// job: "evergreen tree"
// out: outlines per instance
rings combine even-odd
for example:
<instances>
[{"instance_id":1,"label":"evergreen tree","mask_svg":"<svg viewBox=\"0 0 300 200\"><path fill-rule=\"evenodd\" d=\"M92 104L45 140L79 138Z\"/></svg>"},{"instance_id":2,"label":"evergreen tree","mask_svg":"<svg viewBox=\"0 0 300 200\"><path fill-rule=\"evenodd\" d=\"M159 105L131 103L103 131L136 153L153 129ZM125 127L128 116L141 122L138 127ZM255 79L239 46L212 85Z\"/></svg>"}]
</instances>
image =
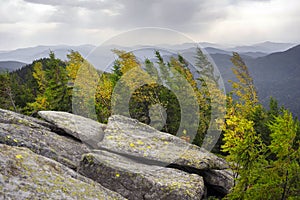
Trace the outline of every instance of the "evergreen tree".
<instances>
[{"instance_id":1,"label":"evergreen tree","mask_svg":"<svg viewBox=\"0 0 300 200\"><path fill-rule=\"evenodd\" d=\"M230 81L232 85L233 90L232 92L239 100L241 105L245 105L245 107L243 106L240 108L238 103L236 109L240 109L245 108L248 109L249 107L253 107L258 104L258 98L256 89L254 85L252 77L250 75L248 68L238 53L234 52L230 62L232 62L234 66L232 70L238 80L238 82L236 82ZM247 112L250 110L245 110L245 114L249 114L252 112ZM240 111L243 112L243 110Z\"/></svg>"},{"instance_id":2,"label":"evergreen tree","mask_svg":"<svg viewBox=\"0 0 300 200\"><path fill-rule=\"evenodd\" d=\"M46 98L49 103L49 109L52 110L59 110L64 111L71 112L71 108L70 99L67 92L67 80L68 82L65 66L66 65L59 60L60 59L55 58L55 54L51 51L49 55L50 58L46 65L46 71L45 71L48 81L47 87L44 94Z\"/></svg>"},{"instance_id":3,"label":"evergreen tree","mask_svg":"<svg viewBox=\"0 0 300 200\"><path fill-rule=\"evenodd\" d=\"M1 84L0 93L0 102L1 108L10 110L14 110L16 112L18 111L16 106L15 103L14 96L13 92L11 88L11 78L9 73L7 72L5 72L0 74L0 86Z\"/></svg>"},{"instance_id":4,"label":"evergreen tree","mask_svg":"<svg viewBox=\"0 0 300 200\"><path fill-rule=\"evenodd\" d=\"M198 145L202 145L205 136L209 135L211 137L206 137L204 147L208 148L208 146L215 145L213 151L219 153L220 153L220 146L222 142L220 134L220 130L223 124L223 117L226 111L226 97L220 89L219 82L220 77L216 75L214 67L206 55L202 52L200 48L197 48L196 57L195 55L196 62L197 72L199 76L198 80L199 82L200 89L198 93L198 101L200 109L200 119L199 130L197 135L193 143Z\"/></svg>"},{"instance_id":5,"label":"evergreen tree","mask_svg":"<svg viewBox=\"0 0 300 200\"><path fill-rule=\"evenodd\" d=\"M38 85L38 88L39 94L43 94L45 91L47 83L46 76L46 74L44 70L43 71L43 66L41 62L36 62L35 64L34 62L33 69L33 76L35 79Z\"/></svg>"},{"instance_id":6,"label":"evergreen tree","mask_svg":"<svg viewBox=\"0 0 300 200\"><path fill-rule=\"evenodd\" d=\"M36 82L38 86L38 90L36 98L34 102L27 102L27 110L33 114L40 110L55 110L71 112L71 100L68 92L67 91L67 75L65 67L65 63L60 60L56 58L54 53L50 51L49 57L44 66L40 62L36 62L33 67L32 75Z\"/></svg>"},{"instance_id":7,"label":"evergreen tree","mask_svg":"<svg viewBox=\"0 0 300 200\"><path fill-rule=\"evenodd\" d=\"M80 115L87 116L89 115L87 113L88 109L86 109L84 105L87 100L82 99L86 95L83 88L84 88L88 85L85 80L88 80L93 77L88 77L86 73L85 74L86 62L84 58L83 58L79 52L74 51L70 51L70 52L67 56L68 60L66 64L66 75L67 79L66 88L66 97L68 97L69 98L70 108L72 107L72 112L73 112ZM72 105L70 104L73 103Z\"/></svg>"},{"instance_id":8,"label":"evergreen tree","mask_svg":"<svg viewBox=\"0 0 300 200\"><path fill-rule=\"evenodd\" d=\"M113 73L114 74L102 73L100 76L99 81L97 87L96 94L95 99L96 97L96 111L98 120L102 123L107 123L108 118L111 116L111 106L112 94L114 87L115 84L118 78L117 74Z\"/></svg>"},{"instance_id":9,"label":"evergreen tree","mask_svg":"<svg viewBox=\"0 0 300 200\"><path fill-rule=\"evenodd\" d=\"M227 197L229 199L297 199L300 193L299 176L299 163L300 159L299 140L297 136L299 133L299 122L293 118L289 112L283 109L279 112L276 101L271 99L269 115L258 103L257 97L251 77L247 71L247 67L238 55L235 53L232 59L239 82L232 82L234 90L232 94L239 98L234 100L230 95L228 100L230 105L227 112L226 125L224 128L224 140L225 144L222 147L225 152L230 154L226 157L231 164L231 167L235 174L235 185L232 191ZM269 129L269 143L264 142L260 131L265 131L264 125ZM259 117L265 121L259 123Z\"/></svg>"},{"instance_id":10,"label":"evergreen tree","mask_svg":"<svg viewBox=\"0 0 300 200\"><path fill-rule=\"evenodd\" d=\"M255 88L246 65L237 53L233 53L231 60L234 66L232 69L237 78L238 82L231 81L233 90L232 94L238 98L234 101L231 95L228 98L228 108L226 118L226 123L224 126L224 139L223 137L224 144L222 147L223 151L229 153L227 157L228 161L233 164L231 167L235 175L236 183L232 193L228 196L233 199L244 199L246 194L245 191L252 186L256 176L257 176L257 169L260 168L264 160L262 156L264 149L264 145L259 134L254 130L254 123L251 119L255 108L258 104L258 101Z\"/></svg>"},{"instance_id":11,"label":"evergreen tree","mask_svg":"<svg viewBox=\"0 0 300 200\"><path fill-rule=\"evenodd\" d=\"M270 153L274 154L277 157L275 159L270 161L269 174L269 180L266 180L266 186L272 193L272 197L277 199L281 199L296 198L300 196L300 149L299 147L300 141L297 137L297 133L299 133L299 121L293 119L292 114L284 109L282 114L275 117L274 121L268 124L271 131L270 138L271 136L271 144L268 146Z\"/></svg>"}]
</instances>

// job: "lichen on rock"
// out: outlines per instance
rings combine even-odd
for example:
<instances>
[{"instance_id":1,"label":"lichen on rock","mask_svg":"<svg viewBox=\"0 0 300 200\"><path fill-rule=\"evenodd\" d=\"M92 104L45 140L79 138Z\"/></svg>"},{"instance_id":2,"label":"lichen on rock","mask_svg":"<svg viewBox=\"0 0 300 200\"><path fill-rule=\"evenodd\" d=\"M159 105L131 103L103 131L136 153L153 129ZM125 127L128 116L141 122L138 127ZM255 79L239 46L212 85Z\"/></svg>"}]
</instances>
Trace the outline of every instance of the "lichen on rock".
<instances>
[{"instance_id":1,"label":"lichen on rock","mask_svg":"<svg viewBox=\"0 0 300 200\"><path fill-rule=\"evenodd\" d=\"M113 200L124 199L123 197L116 193L109 190L87 178L82 176L65 166L57 162L34 153L26 148L8 146L0 143L0 197L3 196L7 199L60 199L85 199L90 200L109 199Z\"/></svg>"},{"instance_id":2,"label":"lichen on rock","mask_svg":"<svg viewBox=\"0 0 300 200\"><path fill-rule=\"evenodd\" d=\"M39 111L38 113L42 118L58 127L58 128L62 129L67 133L83 142L93 148L95 148L97 143L98 142L102 140L104 136L104 130L106 127L106 125L90 119L80 116L72 114L66 112L50 111Z\"/></svg>"},{"instance_id":3,"label":"lichen on rock","mask_svg":"<svg viewBox=\"0 0 300 200\"><path fill-rule=\"evenodd\" d=\"M233 176L224 160L205 150L170 134L160 132L153 128L136 120L118 115L110 116L107 126L91 120L68 113L52 111L42 112L47 122L13 112L0 109L0 200L3 195L7 199L119 199L126 198L135 200L146 199L199 199L206 198L208 193L216 194L221 197L229 192L233 184Z\"/></svg>"},{"instance_id":4,"label":"lichen on rock","mask_svg":"<svg viewBox=\"0 0 300 200\"><path fill-rule=\"evenodd\" d=\"M190 174L179 170L157 166L142 164L125 157L105 151L98 150L88 154L84 155L80 164L79 171L82 175L89 177L109 189L117 192L129 199L143 199L147 200L158 199L165 199L180 200L184 199L189 200L193 200L202 199L205 189L203 178L195 174Z\"/></svg>"}]
</instances>

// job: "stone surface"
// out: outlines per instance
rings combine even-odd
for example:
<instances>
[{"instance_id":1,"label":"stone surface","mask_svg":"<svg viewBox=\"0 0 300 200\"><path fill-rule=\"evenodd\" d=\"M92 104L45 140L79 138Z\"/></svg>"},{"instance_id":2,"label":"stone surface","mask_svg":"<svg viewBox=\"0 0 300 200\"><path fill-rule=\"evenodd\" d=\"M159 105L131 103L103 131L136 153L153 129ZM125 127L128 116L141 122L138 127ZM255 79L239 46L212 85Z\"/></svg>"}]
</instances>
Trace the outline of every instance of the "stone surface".
<instances>
[{"instance_id":1,"label":"stone surface","mask_svg":"<svg viewBox=\"0 0 300 200\"><path fill-rule=\"evenodd\" d=\"M137 120L118 115L110 116L103 140L97 144L101 148L108 149L116 152L146 159L161 163L167 165L172 163L183 166L187 166L199 169L224 169L229 167L224 160L205 150L194 145L190 144L179 138L170 134L157 131L157 130L149 126L139 122Z\"/></svg>"},{"instance_id":2,"label":"stone surface","mask_svg":"<svg viewBox=\"0 0 300 200\"><path fill-rule=\"evenodd\" d=\"M191 174L175 169L161 167L142 164L122 156L105 151L98 150L97 152L84 155L79 168L80 173L96 181L107 188L117 192L127 198L134 200L139 200L143 199L148 200L158 199L173 200L180 200L184 199L189 200L193 200L202 199L204 192L204 183L202 177L195 174Z\"/></svg>"},{"instance_id":3,"label":"stone surface","mask_svg":"<svg viewBox=\"0 0 300 200\"><path fill-rule=\"evenodd\" d=\"M78 140L74 140L74 138L68 137L60 132L60 135L52 131L50 127L54 129L52 125L37 119L29 117L23 116L19 114L4 110L0 110L0 143L1 143L13 146L27 147L28 148L36 153L55 160L75 170L81 158L82 154L86 153L90 150Z\"/></svg>"},{"instance_id":4,"label":"stone surface","mask_svg":"<svg viewBox=\"0 0 300 200\"><path fill-rule=\"evenodd\" d=\"M56 129L54 128L56 127L51 124L44 121L39 120L35 118L27 116L10 111L6 110L0 109L0 123L8 124L25 125L32 128L40 128L49 130L52 129Z\"/></svg>"},{"instance_id":5,"label":"stone surface","mask_svg":"<svg viewBox=\"0 0 300 200\"><path fill-rule=\"evenodd\" d=\"M29 156L32 164L34 156L37 163L32 167L40 168L48 177L49 173L42 170L44 165L49 169L48 163L60 164L61 174L59 176L67 175L84 182L84 184L95 186L99 184L90 180L94 180L129 199L201 199L211 195L213 196L222 197L229 192L233 184L233 178L224 160L203 149L185 142L181 139L166 133L161 132L136 120L117 115L110 117L108 125L104 125L89 119L63 112L44 111L39 114L49 121L48 122L0 109L0 142L1 146L0 163L0 198L4 187L6 194L11 194L6 199L16 199L13 193L18 186L12 185L15 179L17 184L21 184L20 188L30 188L29 193L24 190L15 193L21 197L32 194L31 188L40 187L39 191L36 191L36 199L43 199L45 189L40 182L34 183L36 179L32 177L32 171L28 165L27 160L23 168L16 167L24 157ZM58 198L60 194L65 199L89 199L88 195L83 197L82 189L77 188L81 194L77 197L72 196L74 192L65 195L65 191L73 191L72 185L67 184L61 188L61 182L55 182L40 179L37 181L47 182L46 186L55 190L54 194L47 199ZM24 176L18 174L14 177L10 175L10 184L6 181L9 173L21 171ZM16 152L15 157L11 157L3 152ZM86 179L76 173L77 169L81 174L91 179ZM99 198L91 195L91 199ZM45 163L40 167L38 163ZM81 184L81 188L87 187ZM102 197L98 199L107 199Z\"/></svg>"},{"instance_id":6,"label":"stone surface","mask_svg":"<svg viewBox=\"0 0 300 200\"><path fill-rule=\"evenodd\" d=\"M66 112L50 111L39 111L38 113L40 117L53 124L59 128L64 130L67 133L82 141L87 144L92 148L96 148L96 144L103 139L104 135L104 130L106 127L106 125L100 123L90 119L80 116L72 114Z\"/></svg>"},{"instance_id":7,"label":"stone surface","mask_svg":"<svg viewBox=\"0 0 300 200\"><path fill-rule=\"evenodd\" d=\"M25 199L67 199L69 200L78 199L97 200L102 199L113 200L124 199L122 196L105 188L99 184L87 178L82 176L63 165L57 162L34 153L26 148L14 147L0 144L0 199L16 199L20 200Z\"/></svg>"},{"instance_id":8,"label":"stone surface","mask_svg":"<svg viewBox=\"0 0 300 200\"><path fill-rule=\"evenodd\" d=\"M116 153L133 158L146 164L165 166L173 165L171 167L199 174L205 174L204 179L206 183L214 187L221 194L226 195L233 184L233 177L228 174L224 177L225 172L223 172L228 166L224 160L205 150L194 145L192 145L179 138L166 133L160 132L151 127L141 123L136 120L125 117L123 116L115 115L110 117L105 133L104 139L97 145L101 148Z\"/></svg>"}]
</instances>

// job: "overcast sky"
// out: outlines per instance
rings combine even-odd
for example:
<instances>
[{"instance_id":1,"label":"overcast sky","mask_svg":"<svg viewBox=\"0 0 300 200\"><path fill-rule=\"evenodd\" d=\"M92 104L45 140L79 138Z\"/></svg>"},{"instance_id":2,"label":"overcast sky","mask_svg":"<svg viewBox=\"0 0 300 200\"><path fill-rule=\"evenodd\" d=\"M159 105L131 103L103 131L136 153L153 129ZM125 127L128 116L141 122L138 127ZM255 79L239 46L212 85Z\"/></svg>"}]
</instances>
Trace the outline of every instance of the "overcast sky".
<instances>
[{"instance_id":1,"label":"overcast sky","mask_svg":"<svg viewBox=\"0 0 300 200\"><path fill-rule=\"evenodd\" d=\"M229 44L250 44L267 41L300 43L300 0L295 0L0 0L0 50L6 50L29 46L67 44L71 45L88 44L98 45L113 36L128 30L141 27L159 27L173 29L187 35L196 41Z\"/></svg>"}]
</instances>

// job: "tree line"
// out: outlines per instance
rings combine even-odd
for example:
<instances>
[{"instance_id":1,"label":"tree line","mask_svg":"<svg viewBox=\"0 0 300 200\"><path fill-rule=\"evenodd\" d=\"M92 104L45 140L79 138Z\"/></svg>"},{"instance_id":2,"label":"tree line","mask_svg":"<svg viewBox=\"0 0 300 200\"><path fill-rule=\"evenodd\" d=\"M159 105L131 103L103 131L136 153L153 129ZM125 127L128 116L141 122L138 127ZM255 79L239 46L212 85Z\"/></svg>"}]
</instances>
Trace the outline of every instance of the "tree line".
<instances>
[{"instance_id":1,"label":"tree line","mask_svg":"<svg viewBox=\"0 0 300 200\"><path fill-rule=\"evenodd\" d=\"M129 116L163 131L177 136L198 146L202 145L209 130L212 126L214 131L221 131L221 136L214 148L213 152L225 157L231 165L235 178L235 184L231 193L224 198L231 199L297 199L300 195L300 127L299 122L285 107L279 107L277 101L271 97L269 108L265 108L261 105L252 79L246 65L238 53L233 53L231 60L233 65L232 69L238 81L231 81L232 91L225 96L219 88L219 79L216 75L214 68L205 54L198 48L195 56L197 71L193 74L189 68L189 64L180 54L165 61L159 51L154 51L156 62L146 59L142 62L137 59L133 53L119 50L113 50L117 57L110 72L96 70L78 52L72 51L67 55L68 61L63 61L56 58L54 53L50 51L49 58L38 59L31 64L11 73L1 73L0 78L0 107L33 116L40 110L54 110L71 112L75 109L72 104L76 103L76 109L84 116L97 119L100 123L106 123L111 114L121 114ZM225 112L225 120L218 119L217 114ZM95 87L95 92L89 93L84 88ZM183 115L182 111L184 104L188 110ZM129 92L128 103L123 102ZM226 102L226 107L222 106L222 102ZM94 116L90 109L95 110ZM188 120L182 122L183 117ZM80 72L81 78L76 75ZM212 112L213 106L216 112ZM197 132L192 134L193 130Z\"/></svg>"}]
</instances>

